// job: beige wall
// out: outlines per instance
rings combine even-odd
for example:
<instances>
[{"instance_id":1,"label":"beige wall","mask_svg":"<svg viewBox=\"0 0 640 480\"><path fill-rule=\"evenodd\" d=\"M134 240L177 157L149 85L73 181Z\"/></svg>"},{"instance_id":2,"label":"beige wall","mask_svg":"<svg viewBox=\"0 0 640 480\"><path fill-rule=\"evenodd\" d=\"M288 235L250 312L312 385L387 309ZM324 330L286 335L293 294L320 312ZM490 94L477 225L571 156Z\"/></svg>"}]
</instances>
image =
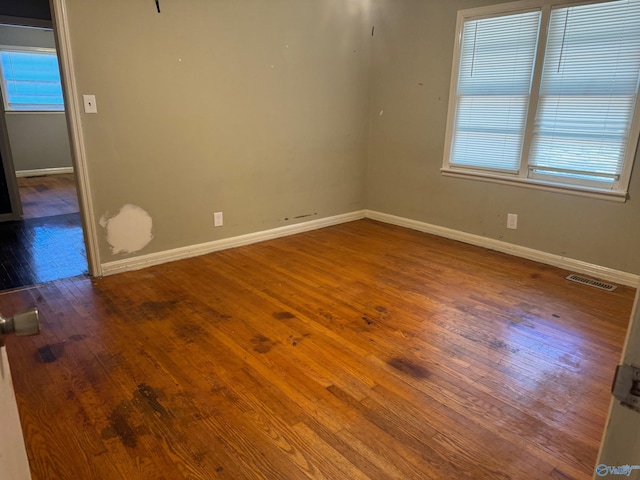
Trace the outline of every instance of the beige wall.
<instances>
[{"instance_id":1,"label":"beige wall","mask_svg":"<svg viewBox=\"0 0 640 480\"><path fill-rule=\"evenodd\" d=\"M378 0L374 21L375 25L371 126L371 143L367 182L367 205L370 209L491 238L636 274L640 274L640 174L637 167L630 186L630 200L623 204L569 195L442 176L440 172L443 156L456 16L458 9L501 3L495 0L477 1L453 0ZM518 230L506 230L506 213L519 214Z\"/></svg>"},{"instance_id":2,"label":"beige wall","mask_svg":"<svg viewBox=\"0 0 640 480\"><path fill-rule=\"evenodd\" d=\"M631 199L625 204L441 176L440 170L443 154L456 10L488 4L496 0L241 0L187 0L180 2L161 2L162 14L156 13L153 2L66 0L79 94L96 94L99 114L81 116L96 218L117 213L124 204L133 204L147 211L153 220L153 240L134 255L157 252L367 208L504 241L632 273L640 274L640 205L636 197L640 190L640 174L632 178ZM123 258L123 254L112 254L103 229L98 227L102 264ZM515 231L505 229L506 213L519 214L519 228ZM225 227L212 228L214 211L224 211Z\"/></svg>"},{"instance_id":3,"label":"beige wall","mask_svg":"<svg viewBox=\"0 0 640 480\"><path fill-rule=\"evenodd\" d=\"M13 113L5 113L5 117L15 171L44 169L49 168L71 167L72 163L66 119L64 113ZM11 46L55 48L54 36L51 30L0 25L0 46Z\"/></svg>"},{"instance_id":4,"label":"beige wall","mask_svg":"<svg viewBox=\"0 0 640 480\"><path fill-rule=\"evenodd\" d=\"M17 171L72 167L72 162L65 115L61 113L9 113L5 116L15 170Z\"/></svg>"},{"instance_id":5,"label":"beige wall","mask_svg":"<svg viewBox=\"0 0 640 480\"><path fill-rule=\"evenodd\" d=\"M364 209L369 110L370 22L367 0L205 0L161 1L162 13L157 13L153 2L66 0L78 92L96 95L98 115L83 114L81 119L96 217L117 213L124 204L133 204L147 211L153 220L153 240L137 254L150 253ZM102 264L123 257L111 253L103 228L98 227ZM224 212L225 227L213 229L213 212Z\"/></svg>"},{"instance_id":6,"label":"beige wall","mask_svg":"<svg viewBox=\"0 0 640 480\"><path fill-rule=\"evenodd\" d=\"M55 43L53 33L50 29L46 29L5 25L0 25L0 45L4 46L9 45L29 47L55 48Z\"/></svg>"}]
</instances>

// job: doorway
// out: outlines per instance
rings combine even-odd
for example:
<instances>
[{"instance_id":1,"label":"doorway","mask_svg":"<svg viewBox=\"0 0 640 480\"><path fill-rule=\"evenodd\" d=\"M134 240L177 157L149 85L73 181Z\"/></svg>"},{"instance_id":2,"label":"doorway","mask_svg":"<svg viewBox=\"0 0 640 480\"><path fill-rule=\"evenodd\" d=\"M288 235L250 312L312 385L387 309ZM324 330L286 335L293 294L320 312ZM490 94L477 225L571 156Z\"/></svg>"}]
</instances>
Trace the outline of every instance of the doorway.
<instances>
[{"instance_id":1,"label":"doorway","mask_svg":"<svg viewBox=\"0 0 640 480\"><path fill-rule=\"evenodd\" d=\"M9 153L8 162L12 167L22 213L21 220L0 223L0 290L22 287L87 273L87 263L72 160L53 31L49 28L1 24L0 29L0 71L2 75L3 122L7 133L3 151Z\"/></svg>"}]
</instances>

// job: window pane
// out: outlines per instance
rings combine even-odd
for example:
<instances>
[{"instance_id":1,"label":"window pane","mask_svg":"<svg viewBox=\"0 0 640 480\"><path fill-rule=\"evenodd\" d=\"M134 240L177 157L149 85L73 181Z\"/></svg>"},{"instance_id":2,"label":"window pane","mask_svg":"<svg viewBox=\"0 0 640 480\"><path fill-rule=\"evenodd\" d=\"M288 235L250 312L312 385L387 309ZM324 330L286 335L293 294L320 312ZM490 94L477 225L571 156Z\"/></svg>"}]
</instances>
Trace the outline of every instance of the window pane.
<instances>
[{"instance_id":1,"label":"window pane","mask_svg":"<svg viewBox=\"0 0 640 480\"><path fill-rule=\"evenodd\" d=\"M4 80L6 101L9 110L64 110L64 103L56 54L48 52L4 51L0 51L0 63Z\"/></svg>"},{"instance_id":2,"label":"window pane","mask_svg":"<svg viewBox=\"0 0 640 480\"><path fill-rule=\"evenodd\" d=\"M553 9L551 16L547 47L541 83L539 102L533 133L530 160L531 176L541 178L558 177L558 181L569 183L601 182L601 188L613 188L623 169L635 106L640 68L640 0L623 0L614 2Z\"/></svg>"},{"instance_id":3,"label":"window pane","mask_svg":"<svg viewBox=\"0 0 640 480\"><path fill-rule=\"evenodd\" d=\"M540 20L540 11L467 21L463 29L457 89L456 115L449 164L456 166L476 167L502 170L515 171L519 168L528 102Z\"/></svg>"}]
</instances>

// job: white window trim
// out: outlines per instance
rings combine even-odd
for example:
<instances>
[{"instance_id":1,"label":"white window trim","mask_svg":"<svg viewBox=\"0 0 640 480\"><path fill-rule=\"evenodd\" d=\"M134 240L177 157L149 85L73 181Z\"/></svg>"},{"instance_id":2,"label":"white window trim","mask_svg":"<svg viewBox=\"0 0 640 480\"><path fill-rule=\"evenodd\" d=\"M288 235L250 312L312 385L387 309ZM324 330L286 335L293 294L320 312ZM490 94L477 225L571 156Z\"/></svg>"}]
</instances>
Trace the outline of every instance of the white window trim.
<instances>
[{"instance_id":1,"label":"white window trim","mask_svg":"<svg viewBox=\"0 0 640 480\"><path fill-rule=\"evenodd\" d=\"M530 107L537 104L548 31L548 22L552 8L603 3L615 0L522 0L513 2L461 10L457 14L456 30L446 127L444 160L441 170L443 176L463 178L549 191L622 202L626 202L634 163L638 156L638 149L640 142L640 100L638 100L628 137L636 140L637 144L629 143L629 150L620 177L618 191L580 185L557 184L528 177L528 165L521 162L518 174L469 168L451 165L449 161L456 114L456 101L463 27L466 20L538 10L542 12L541 26L530 95L523 151L529 151L531 136L529 132L535 116L535 108Z\"/></svg>"},{"instance_id":2,"label":"white window trim","mask_svg":"<svg viewBox=\"0 0 640 480\"><path fill-rule=\"evenodd\" d=\"M65 104L61 110L14 110L9 108L7 97L7 88L5 75L1 71L1 66L0 69L0 80L2 87L2 96L4 113L8 115L52 114L65 114ZM27 52L31 52L52 53L57 55L56 48L7 45L0 45L0 51Z\"/></svg>"}]
</instances>

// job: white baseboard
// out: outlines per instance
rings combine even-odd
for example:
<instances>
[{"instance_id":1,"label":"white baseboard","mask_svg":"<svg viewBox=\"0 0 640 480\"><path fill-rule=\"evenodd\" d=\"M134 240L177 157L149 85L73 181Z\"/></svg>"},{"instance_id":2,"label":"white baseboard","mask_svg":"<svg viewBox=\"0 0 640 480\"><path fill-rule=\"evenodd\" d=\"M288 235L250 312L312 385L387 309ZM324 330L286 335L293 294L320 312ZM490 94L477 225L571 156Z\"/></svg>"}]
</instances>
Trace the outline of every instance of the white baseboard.
<instances>
[{"instance_id":1,"label":"white baseboard","mask_svg":"<svg viewBox=\"0 0 640 480\"><path fill-rule=\"evenodd\" d=\"M318 229L365 218L365 210L353 212L301 223L243 235L186 247L182 247L132 258L108 262L101 265L102 275L109 275L122 272L136 270L155 265L193 257L213 252L237 247Z\"/></svg>"},{"instance_id":2,"label":"white baseboard","mask_svg":"<svg viewBox=\"0 0 640 480\"><path fill-rule=\"evenodd\" d=\"M640 275L633 274L513 244L422 222L370 210L364 210L349 213L253 233L165 251L101 264L102 275L107 275L136 270L151 266L193 257L222 250L251 244L357 220L367 218L423 232L539 262L608 281L637 288L640 284Z\"/></svg>"},{"instance_id":3,"label":"white baseboard","mask_svg":"<svg viewBox=\"0 0 640 480\"><path fill-rule=\"evenodd\" d=\"M364 215L368 218L395 225L408 228L489 249L539 262L611 282L629 286L636 288L640 285L640 275L633 274L553 254L492 239L418 221L374 211L366 210Z\"/></svg>"},{"instance_id":4,"label":"white baseboard","mask_svg":"<svg viewBox=\"0 0 640 480\"><path fill-rule=\"evenodd\" d=\"M29 177L49 175L64 174L74 173L73 167L57 167L55 168L50 168L27 170L19 170L15 172L16 177Z\"/></svg>"}]
</instances>

